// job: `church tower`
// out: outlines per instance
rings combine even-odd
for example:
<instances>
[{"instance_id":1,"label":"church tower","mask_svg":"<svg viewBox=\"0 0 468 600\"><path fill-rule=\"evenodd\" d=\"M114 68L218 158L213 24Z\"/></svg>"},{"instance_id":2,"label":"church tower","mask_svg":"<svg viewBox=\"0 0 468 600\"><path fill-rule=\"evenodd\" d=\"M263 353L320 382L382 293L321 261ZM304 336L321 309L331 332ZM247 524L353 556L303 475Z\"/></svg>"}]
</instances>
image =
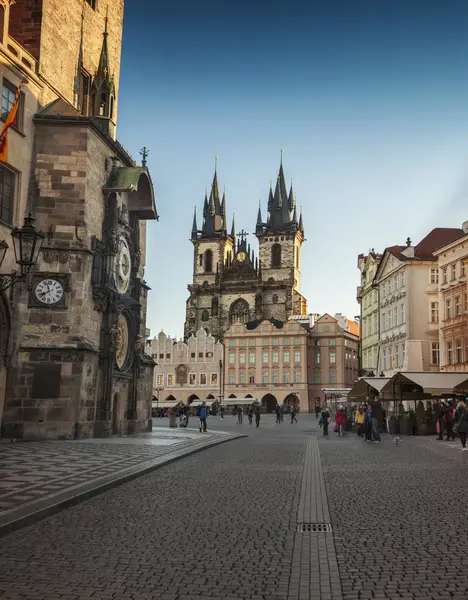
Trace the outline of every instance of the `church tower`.
<instances>
[{"instance_id":1,"label":"church tower","mask_svg":"<svg viewBox=\"0 0 468 600\"><path fill-rule=\"evenodd\" d=\"M259 241L260 251L260 260L263 284L263 314L265 318L274 318L284 321L294 314L307 314L307 301L300 293L300 286L301 248L304 241L304 232L302 212L298 221L296 202L292 182L288 193L285 181L282 161L281 161L274 193L270 184L268 203L268 215L266 223L263 223L260 206L258 212L256 228L256 235Z\"/></svg>"},{"instance_id":2,"label":"church tower","mask_svg":"<svg viewBox=\"0 0 468 600\"><path fill-rule=\"evenodd\" d=\"M216 165L210 193L205 192L202 227L198 229L196 209L194 215L191 236L191 240L194 249L193 266L193 281L189 288L191 295L187 302L185 333L186 338L195 333L202 327L210 331L215 337L219 337L219 319L220 315L219 298L215 291L219 286L219 278L225 264L229 263L232 259L235 247L235 229L233 220L231 234L227 234L226 199L226 194L220 195Z\"/></svg>"}]
</instances>

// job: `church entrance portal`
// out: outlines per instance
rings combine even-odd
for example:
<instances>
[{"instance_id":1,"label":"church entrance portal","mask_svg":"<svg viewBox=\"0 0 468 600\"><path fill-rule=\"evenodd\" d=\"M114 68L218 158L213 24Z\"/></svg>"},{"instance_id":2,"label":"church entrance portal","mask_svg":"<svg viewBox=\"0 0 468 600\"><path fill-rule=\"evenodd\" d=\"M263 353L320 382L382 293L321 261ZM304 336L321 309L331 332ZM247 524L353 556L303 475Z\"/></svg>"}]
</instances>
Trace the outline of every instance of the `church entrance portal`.
<instances>
[{"instance_id":1,"label":"church entrance portal","mask_svg":"<svg viewBox=\"0 0 468 600\"><path fill-rule=\"evenodd\" d=\"M262 404L263 408L266 408L266 412L269 413L274 413L277 402L276 398L271 394L267 394L262 400Z\"/></svg>"}]
</instances>

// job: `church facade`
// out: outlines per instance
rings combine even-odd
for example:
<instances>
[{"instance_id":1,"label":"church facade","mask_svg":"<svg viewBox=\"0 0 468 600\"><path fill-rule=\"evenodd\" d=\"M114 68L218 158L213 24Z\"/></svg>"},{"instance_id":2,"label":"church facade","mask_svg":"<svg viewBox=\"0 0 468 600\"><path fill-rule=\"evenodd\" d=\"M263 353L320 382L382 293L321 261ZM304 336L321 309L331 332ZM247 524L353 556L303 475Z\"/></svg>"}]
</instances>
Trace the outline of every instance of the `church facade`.
<instances>
[{"instance_id":1,"label":"church facade","mask_svg":"<svg viewBox=\"0 0 468 600\"><path fill-rule=\"evenodd\" d=\"M267 221L263 221L260 206L254 231L259 244L259 256L256 257L244 231L236 234L234 219L228 234L226 196L220 196L217 172L215 173L210 193L205 195L202 226L199 230L195 211L191 235L191 240L194 248L193 263L193 282L187 287L190 293L186 306L186 317L184 334L187 339L202 327L220 341L231 324L266 319L286 321L294 314L306 314L307 302L300 292L300 255L304 237L302 213L297 219L296 202L292 185L288 193L281 163L274 193L270 185L267 212Z\"/></svg>"},{"instance_id":2,"label":"church facade","mask_svg":"<svg viewBox=\"0 0 468 600\"><path fill-rule=\"evenodd\" d=\"M247 241L247 232L236 233L234 218L228 234L226 196L220 197L217 171L214 176L209 197L205 195L202 228L198 229L196 211L194 216L191 237L194 250L193 259L193 281L188 287L190 294L186 305L185 336L186 340L202 327L207 330L217 339L223 339L224 333L234 323L243 323L264 319L286 321L294 314L306 314L307 302L300 292L301 247L304 241L304 230L302 214L297 218L296 201L292 184L288 193L281 163L274 193L271 185L268 199L267 220L263 221L260 206L254 231L260 245L258 258Z\"/></svg>"},{"instance_id":3,"label":"church facade","mask_svg":"<svg viewBox=\"0 0 468 600\"><path fill-rule=\"evenodd\" d=\"M1 327L2 336L7 336L8 355L2 366L7 385L2 415L2 436L29 439L54 438L68 439L145 431L151 428L151 404L154 361L145 353L147 286L144 280L146 253L146 221L157 218L153 188L144 150L142 165L138 165L116 138L120 61L123 20L123 0L92 3L79 0L34 0L3 7L5 28L2 49L10 45L13 33L16 45L35 66L34 72L24 74L26 99L35 83L35 103L20 114L27 136L11 131L9 161L0 165L1 172L11 174L17 181L10 199L17 222L29 211L45 237L36 264L24 280L9 289L5 301L11 308ZM3 78L16 76L17 70L3 65ZM15 162L20 148L23 156L30 156L28 163ZM10 81L10 85L19 86L19 78Z\"/></svg>"}]
</instances>

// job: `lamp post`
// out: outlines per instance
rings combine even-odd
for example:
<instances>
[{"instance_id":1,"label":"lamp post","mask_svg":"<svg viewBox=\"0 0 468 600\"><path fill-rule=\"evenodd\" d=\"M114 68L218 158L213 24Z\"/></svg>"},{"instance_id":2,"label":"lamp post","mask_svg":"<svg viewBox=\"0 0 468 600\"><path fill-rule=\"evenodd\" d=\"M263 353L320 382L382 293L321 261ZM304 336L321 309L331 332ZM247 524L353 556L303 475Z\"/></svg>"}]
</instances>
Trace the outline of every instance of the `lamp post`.
<instances>
[{"instance_id":1,"label":"lamp post","mask_svg":"<svg viewBox=\"0 0 468 600\"><path fill-rule=\"evenodd\" d=\"M20 271L9 274L0 273L0 291L4 291L18 282L24 281L31 268L36 264L45 236L42 232L38 231L35 226L35 220L30 212L27 217L25 217L22 229L15 228L11 233L16 263L20 266ZM5 240L0 240L0 268L3 263L7 251L9 247Z\"/></svg>"}]
</instances>

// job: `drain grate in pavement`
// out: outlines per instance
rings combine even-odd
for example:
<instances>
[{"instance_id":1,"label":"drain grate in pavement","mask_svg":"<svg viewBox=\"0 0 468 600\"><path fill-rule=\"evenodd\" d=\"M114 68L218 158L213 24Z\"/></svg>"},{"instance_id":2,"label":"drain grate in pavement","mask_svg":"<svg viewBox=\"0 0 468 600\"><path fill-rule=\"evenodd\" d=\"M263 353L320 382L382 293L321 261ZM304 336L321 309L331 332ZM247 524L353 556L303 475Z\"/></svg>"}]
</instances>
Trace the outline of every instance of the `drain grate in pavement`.
<instances>
[{"instance_id":1,"label":"drain grate in pavement","mask_svg":"<svg viewBox=\"0 0 468 600\"><path fill-rule=\"evenodd\" d=\"M323 532L332 533L332 527L331 523L297 523L297 532L302 533Z\"/></svg>"}]
</instances>

